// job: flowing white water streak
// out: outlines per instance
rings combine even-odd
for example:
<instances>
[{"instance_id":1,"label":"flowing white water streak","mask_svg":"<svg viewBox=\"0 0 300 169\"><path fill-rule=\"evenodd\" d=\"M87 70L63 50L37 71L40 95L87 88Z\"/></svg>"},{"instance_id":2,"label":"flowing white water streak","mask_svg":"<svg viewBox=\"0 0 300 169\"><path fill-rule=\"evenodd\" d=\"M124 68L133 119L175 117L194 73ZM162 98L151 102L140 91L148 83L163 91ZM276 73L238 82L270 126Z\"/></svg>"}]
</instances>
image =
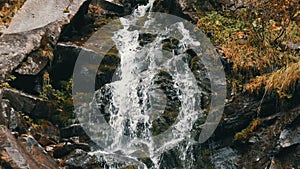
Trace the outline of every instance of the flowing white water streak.
<instances>
[{"instance_id":1,"label":"flowing white water streak","mask_svg":"<svg viewBox=\"0 0 300 169\"><path fill-rule=\"evenodd\" d=\"M119 70L121 80L115 82L111 84L112 94L112 106L110 108L111 115L110 120L110 124L115 131L113 144L111 146L111 152L121 151L127 155L134 154L138 144L147 145L144 153L148 152L155 165L155 169L159 167L159 155L165 151L175 146L184 139L191 139L189 133L196 119L199 118L200 106L200 92L198 88L197 83L192 73L187 64L182 61L184 54L178 55L171 54L173 57L164 64L159 64L164 54L169 55L162 51L161 41L170 35L172 31L179 31L181 35L180 44L183 51L190 46L200 46L199 42L193 41L191 36L189 35L189 31L185 29L183 23L174 24L164 32L155 32L161 35L147 47L141 49L138 39L140 32L136 30L130 30L130 26L134 26L139 18L145 16L147 10L149 10L152 6L155 0L151 0L146 6L140 6L134 13L133 18L120 18L121 22L124 28L116 32L113 38L117 46L121 59L121 64ZM154 77L161 68L168 70L172 77L174 82L174 87L177 91L181 105L177 121L164 135L160 135L155 138L151 135L150 129L153 116L151 106L151 91L158 97L163 97L162 92L152 90L156 88L152 83ZM137 134L139 125L146 126L142 134ZM124 130L129 130L129 137L124 137ZM150 17L144 26L147 27L151 22ZM146 100L150 101L150 109L147 105ZM142 96L138 95L140 89ZM143 70L146 64L147 70ZM139 103L142 98L143 103Z\"/></svg>"},{"instance_id":2,"label":"flowing white water streak","mask_svg":"<svg viewBox=\"0 0 300 169\"><path fill-rule=\"evenodd\" d=\"M130 148L128 141L134 144L137 135L138 125L149 125L150 118L148 114L144 114L147 108L145 101L141 105L140 103L141 96L138 96L138 88L144 88L144 84L150 84L154 74L150 73L148 77L144 78L139 78L141 74L141 66L145 64L143 60L148 60L147 51L143 51L139 50L139 43L138 39L140 31L130 31L130 26L135 25L135 24L139 18L145 16L147 11L151 9L155 0L150 0L148 4L144 6L139 6L133 13L132 17L128 18L120 18L121 23L124 27L124 28L116 32L113 38L117 46L121 59L120 72L121 80L111 84L113 94L111 112L116 108L117 110L117 114L110 117L110 124L116 132L114 142L111 147L114 151L123 150L124 152L124 146L127 147L127 153L136 148ZM147 130L143 130L142 136L138 137L146 138L150 138L151 134L148 128ZM132 137L123 137L125 128L124 125L128 125L129 135ZM143 93L142 100L147 100L147 94L150 88L145 88ZM141 79L143 80L143 84L140 84ZM145 140L146 144L149 140ZM141 144L139 140L137 144ZM131 124L126 124L128 122Z\"/></svg>"},{"instance_id":3,"label":"flowing white water streak","mask_svg":"<svg viewBox=\"0 0 300 169\"><path fill-rule=\"evenodd\" d=\"M196 152L198 143L203 143L210 137L221 119L226 93L226 85L225 76L221 62L218 58L213 46L202 32L195 29L194 25L175 16L161 13L147 13L153 5L153 0L146 5L138 7L134 14L113 21L96 32L85 44L88 50L82 50L75 64L73 80L73 100L76 114L81 125L91 139L96 144L93 148L100 162L110 169L119 168L129 165L136 165L142 168L148 167L152 169L165 168L199 168L200 155ZM117 70L111 77L101 77L107 71L102 69L101 65L107 68L115 68L120 56L121 62ZM118 57L108 52L116 46L119 53ZM202 98L206 100L203 105L207 111L204 115L200 105ZM100 89L94 92L95 81L102 84L97 84ZM205 90L197 87L204 86ZM100 70L93 69L98 66ZM112 75L108 71L106 75ZM211 97L210 102L206 98Z\"/></svg>"},{"instance_id":4,"label":"flowing white water streak","mask_svg":"<svg viewBox=\"0 0 300 169\"><path fill-rule=\"evenodd\" d=\"M165 69L168 70L173 79L174 83L174 88L176 89L177 93L176 93L181 103L179 114L175 123L169 130L161 135L157 136L153 138L151 146L152 158L160 155L164 152L178 145L181 141L185 140L192 141L190 133L194 123L201 116L202 111L200 108L200 91L197 85L196 79L188 66L188 64L182 61L186 56L185 54L175 55L173 52L172 59L170 59L163 65L156 65L158 70L160 66ZM171 27L164 32L160 32L162 36L156 40L156 44L160 42L169 34L174 31L179 31L181 35L181 39L179 44L184 52L188 48L194 45L199 46L199 42L193 40L193 38L189 35L188 30L185 29L182 22L169 26ZM150 56L156 58L162 57L168 54L163 51L162 55L156 56ZM154 47L158 45L153 45L153 50L161 51L160 47L159 49ZM152 51L149 53L160 53ZM182 149L188 149L186 147ZM185 156L183 155L183 161Z\"/></svg>"},{"instance_id":5,"label":"flowing white water streak","mask_svg":"<svg viewBox=\"0 0 300 169\"><path fill-rule=\"evenodd\" d=\"M115 44L118 50L121 61L118 69L113 76L110 83L106 84L96 91L92 102L86 102L83 97L76 102L82 104L82 100L86 104L77 108L78 119L93 141L99 146L94 154L98 154L99 159L104 158L105 163L111 169L133 164L145 169L146 162L150 169L182 167L180 168L193 168L196 161L190 148L197 140L198 124L195 133L193 128L196 121L200 123L205 118L200 105L202 91L196 83L202 82L202 78L207 78L201 70L197 77L204 75L197 81L189 67L192 57L199 56L195 58L197 63L200 56L206 68L210 66L215 68L210 56L213 50L203 35L195 33L194 26L175 16L159 13L147 13L152 7L155 0L151 0L147 5L138 7L131 16L125 17L113 22L100 30L87 43L92 49L99 52L100 57L96 57L92 52L83 53L75 65L82 65L75 68L75 75L79 76L86 66L91 67L90 64L97 66L105 56L101 55L107 53ZM91 90L93 81L80 85L88 76L95 77L96 72L91 71L91 75L85 75L81 81L75 76L74 83L81 92L80 87L90 95L95 92ZM171 162L165 157L174 152L176 157L169 157ZM99 37L108 36L113 38L98 39ZM173 166L172 161L177 161L178 166ZM74 97L74 102L82 97ZM142 160L147 158L151 164ZM216 117L214 111L211 119ZM203 134L209 135L209 131ZM215 121L209 119L210 123ZM208 72L213 72L211 68Z\"/></svg>"}]
</instances>

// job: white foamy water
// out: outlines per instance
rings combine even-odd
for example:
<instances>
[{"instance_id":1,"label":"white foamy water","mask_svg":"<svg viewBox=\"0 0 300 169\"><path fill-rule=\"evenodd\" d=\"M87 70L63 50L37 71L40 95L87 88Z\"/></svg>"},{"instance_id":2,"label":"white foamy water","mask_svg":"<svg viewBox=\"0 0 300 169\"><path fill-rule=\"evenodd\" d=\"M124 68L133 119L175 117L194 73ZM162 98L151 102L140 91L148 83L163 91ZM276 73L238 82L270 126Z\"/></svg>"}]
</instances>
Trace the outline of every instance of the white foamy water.
<instances>
[{"instance_id":1,"label":"white foamy water","mask_svg":"<svg viewBox=\"0 0 300 169\"><path fill-rule=\"evenodd\" d=\"M191 154L191 148L197 136L191 134L196 121L207 117L201 108L201 99L203 92L199 86L194 73L190 69L190 56L186 50L193 50L197 56L203 55L204 61L210 72L222 78L222 73L213 70L222 63L207 65L214 61L209 55L213 55L210 45L202 34L196 34L193 25L177 17L170 15L150 12L155 0L149 0L148 4L139 6L130 16L121 18L115 23L122 25L116 30L114 24L106 26L103 30L115 29L111 33L111 41L99 41L91 40L88 45L101 49L99 53L104 53L111 48L104 49L106 44L116 45L120 59L120 64L112 78L112 82L106 84L96 92L92 102L76 108L79 121L93 141L102 148L91 153L105 159L109 163L105 164L111 169L132 164L144 168L156 169L165 167L163 156L168 151L176 149L176 159L180 161L188 161L181 164L184 168L193 168L193 162L197 157ZM217 110L212 109L213 113L208 124L201 126L208 131L198 137L204 140L213 132L220 117ZM223 102L218 102L217 98L223 99L223 96L212 96L216 105ZM149 159L152 164L147 166L139 159ZM143 35L149 36L146 43L141 44ZM84 66L88 56L84 54L82 63ZM102 37L101 31L96 37ZM212 85L212 92L214 87L218 89L216 85ZM85 69L79 66L76 70ZM90 61L97 63L102 60ZM85 99L78 102L85 102Z\"/></svg>"},{"instance_id":2,"label":"white foamy water","mask_svg":"<svg viewBox=\"0 0 300 169\"><path fill-rule=\"evenodd\" d=\"M110 135L112 142L108 148L109 152L119 152L128 156L150 157L154 164L154 168L159 168L159 156L164 152L178 145L179 142L190 138L190 132L195 121L201 116L200 103L200 92L195 79L187 63L183 62L184 54L175 55L174 52L170 52L162 51L162 40L168 38L176 32L179 36L179 45L182 51L185 51L188 47L200 45L200 43L192 40L194 39L189 35L189 31L184 28L184 24L181 22L173 24L167 29L162 32L155 32L155 27L153 31L157 36L154 41L142 47L139 43L140 30L130 29L138 24L139 19L143 17L149 19L142 25L144 29L148 29L152 19L147 12L153 6L154 0L150 0L148 4L144 6L139 6L134 12L132 17L120 19L124 28L114 33L113 40L117 46L121 60L121 63L118 71L119 80L107 85L110 89L112 93L112 97L109 109L110 115L109 125L113 128L113 134ZM156 136L151 133L152 121L159 117L163 113L166 106L166 94L160 89L158 85L152 82L160 70L166 70L172 77L173 87L181 104L176 121L168 130Z\"/></svg>"}]
</instances>

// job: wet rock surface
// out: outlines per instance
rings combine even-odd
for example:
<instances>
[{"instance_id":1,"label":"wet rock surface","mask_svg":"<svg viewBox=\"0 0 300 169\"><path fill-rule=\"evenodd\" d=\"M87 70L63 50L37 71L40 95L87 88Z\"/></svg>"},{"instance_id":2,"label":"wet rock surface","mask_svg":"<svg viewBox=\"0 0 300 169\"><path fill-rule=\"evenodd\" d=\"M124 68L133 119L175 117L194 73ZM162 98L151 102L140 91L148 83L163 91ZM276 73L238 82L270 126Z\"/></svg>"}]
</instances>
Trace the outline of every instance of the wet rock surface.
<instances>
[{"instance_id":1,"label":"wet rock surface","mask_svg":"<svg viewBox=\"0 0 300 169\"><path fill-rule=\"evenodd\" d=\"M61 129L60 132L60 137L63 138L68 138L76 136L85 136L85 132L81 125L79 124L75 124L71 125Z\"/></svg>"},{"instance_id":2,"label":"wet rock surface","mask_svg":"<svg viewBox=\"0 0 300 169\"><path fill-rule=\"evenodd\" d=\"M53 116L62 113L52 102L26 93L23 81L33 81L28 85L33 88L35 80L41 81L43 71L48 70L54 87L59 89L62 81L67 81L72 75L75 62L80 52L86 52L92 55L96 55L94 51L81 47L79 42L65 42L71 39L62 38L61 28L70 22L84 1L75 0L73 1L60 1L57 8L53 8L53 1L49 4L51 9L43 8L47 1L40 1L31 8L37 7L41 8L35 12L24 14L20 13L9 29L5 30L0 40L0 82L4 82L12 75L19 75L16 79L22 79L17 88L25 92L7 88L0 88L0 168L57 168L61 167L68 168L138 168L131 165L131 159L110 155L97 150L102 149L90 140L80 124L67 124L60 128L57 124L53 124ZM300 168L300 121L299 94L295 96L285 104L287 110L278 110L277 104L278 98L268 96L262 100L252 96L240 94L228 98L222 120L215 133L214 137L206 143L194 145L189 151L189 158L194 158L197 168L266 168L270 169L285 168ZM153 10L166 12L192 20L198 8L209 9L227 8L233 11L240 9L246 5L244 1L211 1L161 0L156 2ZM100 17L91 19L85 15L89 2L88 0L84 8L71 23L71 27L62 29L73 35L72 29L84 18L84 23L91 23L93 19L102 21L103 18L113 16L122 16L129 13L139 4L144 4L148 1L136 0L111 2L103 0L92 1L93 5L100 6L104 11ZM99 67L87 68L86 70L97 70L97 74L95 88L98 93L106 93L104 85L110 82L120 62L117 49L113 47L105 56ZM176 120L180 103L175 96L167 99L168 103L165 111L153 121L153 134L160 134L167 130ZM203 65L199 61L199 57L190 56L190 67L201 87L205 89L201 97L202 108L208 107L210 103L210 83ZM174 148L163 154L162 167L183 168L190 165L185 163L178 158L178 149ZM161 72L155 81L168 96L174 95L172 79L167 73ZM54 12L49 21L47 18L30 26L16 24L25 17L34 20L33 15L38 15L49 10ZM171 51L177 49L176 42L170 38L164 41L164 50ZM109 91L101 101L100 109L105 116L105 110L109 97ZM142 45L146 45L151 42L154 37L146 34L139 39ZM148 159L140 159L141 166L153 167L153 162ZM195 137L197 137L202 128L195 126ZM165 99L158 99L155 103L159 106ZM59 37L65 41L57 44ZM299 85L296 85L296 93L299 93ZM23 7L25 11L29 9L28 5ZM200 118L199 126L203 123ZM106 117L107 122L110 117Z\"/></svg>"},{"instance_id":3,"label":"wet rock surface","mask_svg":"<svg viewBox=\"0 0 300 169\"><path fill-rule=\"evenodd\" d=\"M62 143L55 145L53 155L54 158L60 158L64 157L76 149L80 149L86 151L86 152L90 151L90 149L89 145L85 144L75 143L71 143L65 142L63 143Z\"/></svg>"},{"instance_id":4,"label":"wet rock surface","mask_svg":"<svg viewBox=\"0 0 300 169\"><path fill-rule=\"evenodd\" d=\"M300 129L298 126L296 129L292 130L285 129L280 133L279 140L280 138L279 142L281 143L279 143L282 148L286 148L294 146L300 144Z\"/></svg>"},{"instance_id":5,"label":"wet rock surface","mask_svg":"<svg viewBox=\"0 0 300 169\"><path fill-rule=\"evenodd\" d=\"M75 149L75 150L71 152L68 156L64 157L64 158L62 161L62 166L66 167L67 168L100 168L101 166L101 165L96 156L90 155L85 151L81 149Z\"/></svg>"},{"instance_id":6,"label":"wet rock surface","mask_svg":"<svg viewBox=\"0 0 300 169\"><path fill-rule=\"evenodd\" d=\"M223 147L225 148L216 149L218 150L214 151L212 157L211 155L211 160L214 167L215 168L220 168L233 169L238 167L237 161L238 163L239 156L236 150L233 149L229 147Z\"/></svg>"},{"instance_id":7,"label":"wet rock surface","mask_svg":"<svg viewBox=\"0 0 300 169\"><path fill-rule=\"evenodd\" d=\"M261 167L272 168L277 167L296 168L300 165L297 159L299 152L298 148L299 144L299 117L300 113L298 107L286 112L281 112L275 113L274 106L265 102L263 111L268 113L261 115L259 122L254 126L253 120L257 114L257 106L251 107L246 106L249 104L243 104L244 108L241 113L235 114L235 118L224 119L221 123L216 132L216 140L223 140L220 147L231 147L236 153L236 163L234 168L238 168L242 167L249 168L257 168ZM251 105L256 105L252 102L247 102ZM231 112L225 109L225 113ZM224 160L229 157L223 156ZM253 117L248 119L249 115ZM219 151L218 148L213 151ZM226 106L230 107L230 103ZM233 107L236 109L239 107ZM228 115L229 118L232 115Z\"/></svg>"}]
</instances>

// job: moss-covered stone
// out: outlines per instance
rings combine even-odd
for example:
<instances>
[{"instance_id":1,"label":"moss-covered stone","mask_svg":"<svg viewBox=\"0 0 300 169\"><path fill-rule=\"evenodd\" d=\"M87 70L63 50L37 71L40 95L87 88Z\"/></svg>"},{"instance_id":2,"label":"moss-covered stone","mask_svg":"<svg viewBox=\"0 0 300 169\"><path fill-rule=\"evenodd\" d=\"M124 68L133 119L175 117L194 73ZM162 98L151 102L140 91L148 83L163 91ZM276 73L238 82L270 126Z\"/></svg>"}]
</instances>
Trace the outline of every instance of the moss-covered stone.
<instances>
[{"instance_id":1,"label":"moss-covered stone","mask_svg":"<svg viewBox=\"0 0 300 169\"><path fill-rule=\"evenodd\" d=\"M165 131L172 126L175 122L179 113L180 106L181 104L179 99L177 93L176 89L174 89L174 83L172 80L172 76L167 72L163 70L161 70L157 75L154 82L155 83L160 86L160 88L164 93L166 95L167 101L165 109L163 113L157 118L152 121L152 127L151 129L153 137Z\"/></svg>"},{"instance_id":2,"label":"moss-covered stone","mask_svg":"<svg viewBox=\"0 0 300 169\"><path fill-rule=\"evenodd\" d=\"M180 48L178 47L179 43L179 40L172 38L170 39L166 39L162 41L163 45L162 44L162 49L170 52L173 52L174 50Z\"/></svg>"}]
</instances>

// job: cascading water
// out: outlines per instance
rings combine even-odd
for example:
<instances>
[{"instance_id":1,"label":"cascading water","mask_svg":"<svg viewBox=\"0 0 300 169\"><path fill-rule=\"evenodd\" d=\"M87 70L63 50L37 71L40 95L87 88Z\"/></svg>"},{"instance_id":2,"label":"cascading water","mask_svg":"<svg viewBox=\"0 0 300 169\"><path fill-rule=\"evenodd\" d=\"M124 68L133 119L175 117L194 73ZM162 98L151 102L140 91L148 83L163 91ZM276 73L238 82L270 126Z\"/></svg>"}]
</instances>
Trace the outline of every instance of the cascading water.
<instances>
[{"instance_id":1,"label":"cascading water","mask_svg":"<svg viewBox=\"0 0 300 169\"><path fill-rule=\"evenodd\" d=\"M155 0L149 0L148 4L138 7L131 16L120 18L121 27L111 31L112 41L106 43L116 46L120 60L120 64L112 78L111 82L104 85L95 93L93 101L75 109L79 120L93 141L97 143L101 148L91 153L95 155L100 154L107 162L115 159L144 168L195 168L193 162L195 158L191 150L193 145L197 140L198 134L193 131L204 123L203 119L207 117L201 102L203 95L210 95L199 87L199 81L209 79L209 75L197 70L192 71L191 67L200 65L196 58L200 54L210 53L199 47L201 45L199 41L191 32L191 28L181 19L169 15L169 21L159 13L146 12L151 10ZM174 151L177 159L184 162L177 165L175 159L170 166L164 158ZM118 168L123 165L111 164L107 164L108 168ZM103 44L96 47L104 48ZM220 117L215 114L216 119Z\"/></svg>"}]
</instances>

